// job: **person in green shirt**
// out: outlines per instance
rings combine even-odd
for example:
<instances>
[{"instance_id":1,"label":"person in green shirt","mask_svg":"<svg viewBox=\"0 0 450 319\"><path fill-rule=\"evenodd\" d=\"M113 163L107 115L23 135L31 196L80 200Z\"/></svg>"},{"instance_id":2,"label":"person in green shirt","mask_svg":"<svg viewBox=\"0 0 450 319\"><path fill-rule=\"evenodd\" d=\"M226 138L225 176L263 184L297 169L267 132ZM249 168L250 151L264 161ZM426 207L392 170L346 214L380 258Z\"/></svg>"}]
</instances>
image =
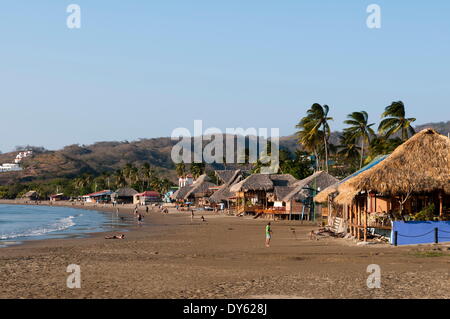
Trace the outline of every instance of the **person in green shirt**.
<instances>
[{"instance_id":1,"label":"person in green shirt","mask_svg":"<svg viewBox=\"0 0 450 319\"><path fill-rule=\"evenodd\" d=\"M266 226L265 230L266 238L266 247L270 247L270 242L272 234L271 225L270 221Z\"/></svg>"}]
</instances>

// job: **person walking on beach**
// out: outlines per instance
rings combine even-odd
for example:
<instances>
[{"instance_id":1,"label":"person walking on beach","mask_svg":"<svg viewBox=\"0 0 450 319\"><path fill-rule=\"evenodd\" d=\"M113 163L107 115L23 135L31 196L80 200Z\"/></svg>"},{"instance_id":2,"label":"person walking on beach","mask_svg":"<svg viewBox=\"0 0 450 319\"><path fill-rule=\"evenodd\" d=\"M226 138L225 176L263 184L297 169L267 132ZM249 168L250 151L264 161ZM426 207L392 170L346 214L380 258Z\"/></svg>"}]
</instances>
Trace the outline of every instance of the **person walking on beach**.
<instances>
[{"instance_id":1,"label":"person walking on beach","mask_svg":"<svg viewBox=\"0 0 450 319\"><path fill-rule=\"evenodd\" d=\"M147 205L146 207L146 213L150 212L149 211L149 209Z\"/></svg>"},{"instance_id":2,"label":"person walking on beach","mask_svg":"<svg viewBox=\"0 0 450 319\"><path fill-rule=\"evenodd\" d=\"M194 217L194 210L191 210L191 223L193 221Z\"/></svg>"},{"instance_id":3,"label":"person walking on beach","mask_svg":"<svg viewBox=\"0 0 450 319\"><path fill-rule=\"evenodd\" d=\"M138 214L138 224L141 225L143 220L143 216L140 214Z\"/></svg>"},{"instance_id":4,"label":"person walking on beach","mask_svg":"<svg viewBox=\"0 0 450 319\"><path fill-rule=\"evenodd\" d=\"M271 224L270 222L266 225L265 229L266 241L266 246L267 248L270 247L270 242L272 234L273 233L271 229Z\"/></svg>"}]
</instances>

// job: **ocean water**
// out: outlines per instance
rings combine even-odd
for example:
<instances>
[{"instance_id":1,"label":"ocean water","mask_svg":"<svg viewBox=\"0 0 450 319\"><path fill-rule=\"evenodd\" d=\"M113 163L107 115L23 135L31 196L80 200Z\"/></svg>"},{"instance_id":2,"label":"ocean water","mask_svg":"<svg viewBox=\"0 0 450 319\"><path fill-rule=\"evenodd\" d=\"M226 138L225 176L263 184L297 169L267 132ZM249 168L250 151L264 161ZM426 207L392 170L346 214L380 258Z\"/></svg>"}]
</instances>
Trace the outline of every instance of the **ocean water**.
<instances>
[{"instance_id":1,"label":"ocean water","mask_svg":"<svg viewBox=\"0 0 450 319\"><path fill-rule=\"evenodd\" d=\"M84 237L89 233L123 229L127 224L123 221L114 213L107 213L90 210L84 210L65 207L60 207L17 205L0 205L0 247L10 244L28 240L45 239L51 238Z\"/></svg>"}]
</instances>

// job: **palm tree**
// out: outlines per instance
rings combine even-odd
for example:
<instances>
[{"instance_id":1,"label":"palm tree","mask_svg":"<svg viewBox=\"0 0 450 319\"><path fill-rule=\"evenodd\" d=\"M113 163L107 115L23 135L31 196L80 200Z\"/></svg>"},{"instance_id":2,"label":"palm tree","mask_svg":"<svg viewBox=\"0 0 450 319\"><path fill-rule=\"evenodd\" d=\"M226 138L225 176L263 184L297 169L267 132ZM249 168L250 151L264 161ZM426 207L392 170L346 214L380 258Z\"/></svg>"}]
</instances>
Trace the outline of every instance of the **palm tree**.
<instances>
[{"instance_id":1,"label":"palm tree","mask_svg":"<svg viewBox=\"0 0 450 319\"><path fill-rule=\"evenodd\" d=\"M405 141L411 136L415 134L415 131L411 124L416 121L416 118L407 118L406 115L404 103L402 101L394 102L385 108L385 112L382 114L382 118L384 118L381 122L378 129L380 134L384 135L388 138L394 134L400 131L402 140Z\"/></svg>"},{"instance_id":2,"label":"palm tree","mask_svg":"<svg viewBox=\"0 0 450 319\"><path fill-rule=\"evenodd\" d=\"M319 131L314 135L309 134L309 130L307 125L304 125L300 122L296 127L300 129L296 134L297 138L297 143L301 145L305 151L309 153L314 155L315 159L315 164L316 170L320 170L320 157L319 144L323 140L322 135L323 137L323 131Z\"/></svg>"},{"instance_id":3,"label":"palm tree","mask_svg":"<svg viewBox=\"0 0 450 319\"><path fill-rule=\"evenodd\" d=\"M347 116L348 120L344 121L344 123L351 126L347 128L344 131L348 139L353 142L359 140L361 144L360 151L361 149L360 164L360 168L362 168L365 148L366 142L369 143L372 137L375 136L375 132L373 131L372 127L375 123L369 124L368 121L368 113L364 111L359 112L353 112Z\"/></svg>"},{"instance_id":4,"label":"palm tree","mask_svg":"<svg viewBox=\"0 0 450 319\"><path fill-rule=\"evenodd\" d=\"M139 175L141 180L142 188L146 188L149 187L150 183L156 175L156 173L149 163L144 163L140 169L139 171Z\"/></svg>"},{"instance_id":5,"label":"palm tree","mask_svg":"<svg viewBox=\"0 0 450 319\"><path fill-rule=\"evenodd\" d=\"M366 163L372 161L376 156L381 155L386 155L391 153L399 146L404 142L398 137L396 138L387 138L383 136L377 136L371 140L370 147L369 155L366 160Z\"/></svg>"},{"instance_id":6,"label":"palm tree","mask_svg":"<svg viewBox=\"0 0 450 319\"><path fill-rule=\"evenodd\" d=\"M328 145L329 139L331 132L328 122L333 120L333 118L328 116L329 110L329 106L325 105L323 106L315 102L307 112L307 116L303 118L300 122L296 127L300 129L298 133L299 138L299 142L307 148L313 148L317 157L318 153L317 148L315 145L320 137L322 138L325 152L325 169L328 173Z\"/></svg>"},{"instance_id":7,"label":"palm tree","mask_svg":"<svg viewBox=\"0 0 450 319\"><path fill-rule=\"evenodd\" d=\"M178 177L184 177L184 176L186 172L186 168L184 162L182 161L181 163L177 163L176 166L176 170Z\"/></svg>"},{"instance_id":8,"label":"palm tree","mask_svg":"<svg viewBox=\"0 0 450 319\"><path fill-rule=\"evenodd\" d=\"M204 174L205 168L205 164L203 163L195 163L195 162L191 164L190 171L195 179L196 178L197 178L203 174Z\"/></svg>"},{"instance_id":9,"label":"palm tree","mask_svg":"<svg viewBox=\"0 0 450 319\"><path fill-rule=\"evenodd\" d=\"M127 185L126 179L124 175L123 168L122 170L118 169L115 173L115 184L116 188L120 188L126 186L126 183Z\"/></svg>"},{"instance_id":10,"label":"palm tree","mask_svg":"<svg viewBox=\"0 0 450 319\"><path fill-rule=\"evenodd\" d=\"M163 194L167 193L172 185L174 184L167 179L165 178L161 180L160 185L160 193Z\"/></svg>"},{"instance_id":11,"label":"palm tree","mask_svg":"<svg viewBox=\"0 0 450 319\"><path fill-rule=\"evenodd\" d=\"M343 135L341 136L340 137L340 145L338 145L338 155L348 160L352 161L352 163L356 162L356 160L360 157L361 151L360 153L361 148L357 145L357 140L344 131Z\"/></svg>"}]
</instances>

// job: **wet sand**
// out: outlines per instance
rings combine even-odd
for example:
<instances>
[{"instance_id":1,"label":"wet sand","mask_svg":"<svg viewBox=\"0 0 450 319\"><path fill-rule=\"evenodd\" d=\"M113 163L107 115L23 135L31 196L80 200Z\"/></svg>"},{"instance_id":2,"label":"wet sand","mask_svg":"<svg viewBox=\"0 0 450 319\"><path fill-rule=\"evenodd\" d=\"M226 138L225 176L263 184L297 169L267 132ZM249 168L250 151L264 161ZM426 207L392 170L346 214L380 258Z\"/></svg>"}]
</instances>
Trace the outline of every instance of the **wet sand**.
<instances>
[{"instance_id":1,"label":"wet sand","mask_svg":"<svg viewBox=\"0 0 450 319\"><path fill-rule=\"evenodd\" d=\"M191 222L190 213L171 209L169 214L163 214L156 210L145 215L144 225L131 225L124 240L104 240L105 233L94 234L88 238L74 239L55 239L27 242L23 245L0 248L0 298L449 298L450 284L450 251L446 245L429 245L409 247L393 247L386 245L357 246L353 240L329 238L321 238L317 241L308 240L309 232L317 226L286 221L272 222L274 234L271 248L264 247L264 227L267 221L220 215L209 212L203 214L207 221L202 223L199 212ZM81 289L67 289L66 281L69 274L65 270L70 263L81 266ZM369 289L366 282L369 275L367 268L371 263L381 266L381 289ZM131 219L133 207L119 207L121 213ZM96 207L86 206L79 208L102 210L110 213L116 209L101 206ZM110 231L107 235L118 234Z\"/></svg>"}]
</instances>

